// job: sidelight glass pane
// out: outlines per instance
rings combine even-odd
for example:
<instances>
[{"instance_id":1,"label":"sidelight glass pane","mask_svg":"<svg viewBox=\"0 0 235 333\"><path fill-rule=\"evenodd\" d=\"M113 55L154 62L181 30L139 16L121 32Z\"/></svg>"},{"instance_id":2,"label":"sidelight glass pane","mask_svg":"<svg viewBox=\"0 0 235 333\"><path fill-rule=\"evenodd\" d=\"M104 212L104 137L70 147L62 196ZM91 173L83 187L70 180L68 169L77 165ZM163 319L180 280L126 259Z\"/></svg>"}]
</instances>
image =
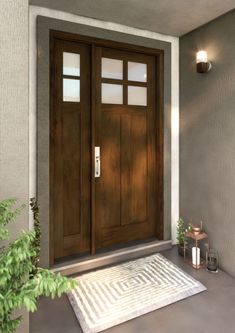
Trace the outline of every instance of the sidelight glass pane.
<instances>
[{"instance_id":1,"label":"sidelight glass pane","mask_svg":"<svg viewBox=\"0 0 235 333\"><path fill-rule=\"evenodd\" d=\"M79 54L73 53L63 52L63 74L65 75L80 76L80 56Z\"/></svg>"},{"instance_id":2,"label":"sidelight glass pane","mask_svg":"<svg viewBox=\"0 0 235 333\"><path fill-rule=\"evenodd\" d=\"M123 79L123 62L124 61L115 59L107 58L102 58L102 78L119 79Z\"/></svg>"},{"instance_id":3,"label":"sidelight glass pane","mask_svg":"<svg viewBox=\"0 0 235 333\"><path fill-rule=\"evenodd\" d=\"M145 106L147 106L147 88L145 87L132 86L128 86L128 105Z\"/></svg>"},{"instance_id":4,"label":"sidelight glass pane","mask_svg":"<svg viewBox=\"0 0 235 333\"><path fill-rule=\"evenodd\" d=\"M68 102L80 102L80 80L72 79L63 79L63 101Z\"/></svg>"},{"instance_id":5,"label":"sidelight glass pane","mask_svg":"<svg viewBox=\"0 0 235 333\"><path fill-rule=\"evenodd\" d=\"M102 103L113 104L123 104L123 85L109 84L102 83Z\"/></svg>"},{"instance_id":6,"label":"sidelight glass pane","mask_svg":"<svg viewBox=\"0 0 235 333\"><path fill-rule=\"evenodd\" d=\"M133 81L143 82L147 82L147 64L140 63L134 62L128 62L128 80Z\"/></svg>"}]
</instances>

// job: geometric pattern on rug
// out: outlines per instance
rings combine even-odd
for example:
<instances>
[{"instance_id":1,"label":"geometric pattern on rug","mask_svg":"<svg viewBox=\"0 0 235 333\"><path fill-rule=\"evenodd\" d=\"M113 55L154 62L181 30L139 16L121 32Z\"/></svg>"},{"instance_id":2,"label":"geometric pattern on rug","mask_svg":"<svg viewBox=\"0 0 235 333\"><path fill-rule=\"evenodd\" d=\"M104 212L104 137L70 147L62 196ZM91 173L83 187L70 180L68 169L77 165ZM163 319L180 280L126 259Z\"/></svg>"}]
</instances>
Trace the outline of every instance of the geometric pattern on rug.
<instances>
[{"instance_id":1,"label":"geometric pattern on rug","mask_svg":"<svg viewBox=\"0 0 235 333\"><path fill-rule=\"evenodd\" d=\"M206 290L206 287L189 275L159 253L147 257L138 259L88 273L76 278L78 282L78 286L67 294L84 333L96 333L134 318Z\"/></svg>"}]
</instances>

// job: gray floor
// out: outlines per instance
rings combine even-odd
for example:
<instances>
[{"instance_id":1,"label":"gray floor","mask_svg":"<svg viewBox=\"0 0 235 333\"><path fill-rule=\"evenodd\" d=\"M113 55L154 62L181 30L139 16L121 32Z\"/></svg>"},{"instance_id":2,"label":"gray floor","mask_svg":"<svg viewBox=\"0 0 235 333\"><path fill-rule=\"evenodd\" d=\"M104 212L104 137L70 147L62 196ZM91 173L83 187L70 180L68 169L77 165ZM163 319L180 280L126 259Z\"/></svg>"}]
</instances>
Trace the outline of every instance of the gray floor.
<instances>
[{"instance_id":1,"label":"gray floor","mask_svg":"<svg viewBox=\"0 0 235 333\"><path fill-rule=\"evenodd\" d=\"M107 333L135 333L139 332L148 333L180 333L184 332L195 333L235 333L235 279L221 271L217 274L208 273L204 270L195 271L178 256L175 248L161 253L201 282L209 289L207 291L153 312L147 314L125 323L117 326L105 331ZM30 328L30 333L81 333L82 331L66 296L55 300L43 298L39 301L38 310L35 314L31 315Z\"/></svg>"}]
</instances>

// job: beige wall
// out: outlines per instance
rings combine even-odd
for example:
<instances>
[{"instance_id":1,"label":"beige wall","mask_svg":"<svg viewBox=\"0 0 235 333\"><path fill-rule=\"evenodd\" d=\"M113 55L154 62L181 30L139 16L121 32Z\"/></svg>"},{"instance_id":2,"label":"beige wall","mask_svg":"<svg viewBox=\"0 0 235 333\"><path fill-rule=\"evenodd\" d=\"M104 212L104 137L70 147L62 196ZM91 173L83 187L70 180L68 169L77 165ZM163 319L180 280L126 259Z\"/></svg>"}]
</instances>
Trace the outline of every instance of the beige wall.
<instances>
[{"instance_id":1,"label":"beige wall","mask_svg":"<svg viewBox=\"0 0 235 333\"><path fill-rule=\"evenodd\" d=\"M0 13L0 111L0 200L6 198L15 197L21 202L28 202L28 82L28 0L1 0ZM28 229L28 212L26 211L11 228L14 236L22 229ZM23 323L19 332L28 333L28 315L26 315Z\"/></svg>"}]
</instances>

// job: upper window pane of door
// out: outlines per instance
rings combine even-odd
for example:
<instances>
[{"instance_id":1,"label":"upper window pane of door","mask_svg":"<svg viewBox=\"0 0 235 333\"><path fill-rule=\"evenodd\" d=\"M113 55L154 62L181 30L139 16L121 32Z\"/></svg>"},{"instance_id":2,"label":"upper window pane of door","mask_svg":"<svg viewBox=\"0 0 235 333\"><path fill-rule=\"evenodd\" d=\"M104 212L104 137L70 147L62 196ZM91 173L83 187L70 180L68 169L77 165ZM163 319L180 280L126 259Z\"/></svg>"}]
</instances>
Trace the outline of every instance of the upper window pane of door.
<instances>
[{"instance_id":1,"label":"upper window pane of door","mask_svg":"<svg viewBox=\"0 0 235 333\"><path fill-rule=\"evenodd\" d=\"M123 104L123 87L122 85L114 84L108 84L102 83L102 103L111 104Z\"/></svg>"},{"instance_id":2,"label":"upper window pane of door","mask_svg":"<svg viewBox=\"0 0 235 333\"><path fill-rule=\"evenodd\" d=\"M63 81L63 101L66 102L80 102L80 80L74 79L68 79L64 78Z\"/></svg>"},{"instance_id":3,"label":"upper window pane of door","mask_svg":"<svg viewBox=\"0 0 235 333\"><path fill-rule=\"evenodd\" d=\"M147 64L140 63L134 62L128 62L128 80L132 81L143 82L147 82Z\"/></svg>"},{"instance_id":4,"label":"upper window pane of door","mask_svg":"<svg viewBox=\"0 0 235 333\"><path fill-rule=\"evenodd\" d=\"M80 76L80 55L75 53L73 53L63 52L63 75Z\"/></svg>"},{"instance_id":5,"label":"upper window pane of door","mask_svg":"<svg viewBox=\"0 0 235 333\"><path fill-rule=\"evenodd\" d=\"M147 88L145 87L132 86L128 86L128 105L145 106L147 106Z\"/></svg>"},{"instance_id":6,"label":"upper window pane of door","mask_svg":"<svg viewBox=\"0 0 235 333\"><path fill-rule=\"evenodd\" d=\"M124 61L115 59L107 58L102 58L102 78L118 79L121 80L123 79L123 62Z\"/></svg>"}]
</instances>

